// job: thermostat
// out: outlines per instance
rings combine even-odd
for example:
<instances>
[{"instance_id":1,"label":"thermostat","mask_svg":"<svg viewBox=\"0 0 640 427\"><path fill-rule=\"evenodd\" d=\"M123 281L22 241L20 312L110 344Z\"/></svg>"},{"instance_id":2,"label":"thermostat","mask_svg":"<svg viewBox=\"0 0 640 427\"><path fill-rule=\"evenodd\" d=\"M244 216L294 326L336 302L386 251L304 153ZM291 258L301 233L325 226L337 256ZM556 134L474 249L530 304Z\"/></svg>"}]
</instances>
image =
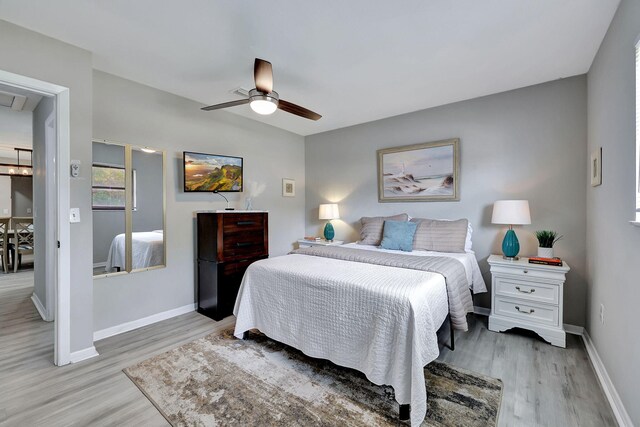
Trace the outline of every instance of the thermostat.
<instances>
[{"instance_id":1,"label":"thermostat","mask_svg":"<svg viewBox=\"0 0 640 427\"><path fill-rule=\"evenodd\" d=\"M72 160L71 163L70 167L71 173L71 177L76 178L79 176L80 172L80 161L76 160Z\"/></svg>"}]
</instances>

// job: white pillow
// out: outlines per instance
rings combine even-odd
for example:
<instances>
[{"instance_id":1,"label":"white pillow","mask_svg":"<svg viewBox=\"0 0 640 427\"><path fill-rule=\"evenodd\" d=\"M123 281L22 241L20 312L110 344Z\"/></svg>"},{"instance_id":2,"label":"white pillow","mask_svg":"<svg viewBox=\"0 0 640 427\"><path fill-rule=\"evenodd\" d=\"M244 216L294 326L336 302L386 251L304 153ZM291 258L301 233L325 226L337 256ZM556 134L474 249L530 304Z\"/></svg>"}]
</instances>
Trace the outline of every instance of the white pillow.
<instances>
[{"instance_id":1,"label":"white pillow","mask_svg":"<svg viewBox=\"0 0 640 427\"><path fill-rule=\"evenodd\" d=\"M465 243L465 252L473 252L472 249L472 236L473 230L472 226L470 222L468 222L468 228Z\"/></svg>"}]
</instances>

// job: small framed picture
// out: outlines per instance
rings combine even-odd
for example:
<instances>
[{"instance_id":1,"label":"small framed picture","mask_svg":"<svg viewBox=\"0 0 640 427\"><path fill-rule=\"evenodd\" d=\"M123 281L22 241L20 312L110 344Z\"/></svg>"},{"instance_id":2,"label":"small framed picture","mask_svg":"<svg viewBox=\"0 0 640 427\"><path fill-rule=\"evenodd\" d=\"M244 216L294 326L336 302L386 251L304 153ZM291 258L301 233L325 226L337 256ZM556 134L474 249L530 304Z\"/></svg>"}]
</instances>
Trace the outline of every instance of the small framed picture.
<instances>
[{"instance_id":1,"label":"small framed picture","mask_svg":"<svg viewBox=\"0 0 640 427\"><path fill-rule=\"evenodd\" d=\"M282 181L282 193L283 197L295 197L295 180L291 179L284 178Z\"/></svg>"},{"instance_id":2,"label":"small framed picture","mask_svg":"<svg viewBox=\"0 0 640 427\"><path fill-rule=\"evenodd\" d=\"M591 182L591 186L594 187L598 186L602 184L602 148L600 147L591 152L590 173Z\"/></svg>"}]
</instances>

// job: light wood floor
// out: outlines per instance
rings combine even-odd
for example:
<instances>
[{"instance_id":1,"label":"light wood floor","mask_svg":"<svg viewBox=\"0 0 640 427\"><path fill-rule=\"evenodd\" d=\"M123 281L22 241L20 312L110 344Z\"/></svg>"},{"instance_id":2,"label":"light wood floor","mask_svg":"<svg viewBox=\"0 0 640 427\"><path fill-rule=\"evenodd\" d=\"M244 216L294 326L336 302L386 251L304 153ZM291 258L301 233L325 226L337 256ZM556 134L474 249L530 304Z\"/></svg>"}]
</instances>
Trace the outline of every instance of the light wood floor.
<instances>
[{"instance_id":1,"label":"light wood floor","mask_svg":"<svg viewBox=\"0 0 640 427\"><path fill-rule=\"evenodd\" d=\"M141 426L168 425L162 416L122 372L123 368L212 332L231 326L233 318L215 322L194 312L97 342L99 357L63 367L53 366L53 324L41 321L30 299L32 288L32 271L15 274L0 275L0 426L134 425ZM593 372L580 338L568 335L567 349L554 348L534 337L516 333L494 333L486 330L486 318L472 316L470 333L457 333L455 353L443 348L440 359L453 365L503 379L504 393L500 416L500 426L604 426L615 425L612 414Z\"/></svg>"}]
</instances>

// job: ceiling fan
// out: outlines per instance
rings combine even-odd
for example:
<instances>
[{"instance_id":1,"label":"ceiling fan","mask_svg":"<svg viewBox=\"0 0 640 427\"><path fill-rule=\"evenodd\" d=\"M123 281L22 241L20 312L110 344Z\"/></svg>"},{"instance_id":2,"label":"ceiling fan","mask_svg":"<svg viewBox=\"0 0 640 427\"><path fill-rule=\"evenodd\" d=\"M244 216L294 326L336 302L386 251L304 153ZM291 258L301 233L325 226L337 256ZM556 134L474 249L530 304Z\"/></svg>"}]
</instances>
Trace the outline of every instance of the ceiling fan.
<instances>
[{"instance_id":1,"label":"ceiling fan","mask_svg":"<svg viewBox=\"0 0 640 427\"><path fill-rule=\"evenodd\" d=\"M279 94L273 90L273 82L272 63L255 57L254 72L255 88L249 91L248 98L240 100L227 102L219 104L203 107L202 110L209 111L241 105L249 103L252 110L259 114L266 115L272 114L277 109L312 120L319 120L322 116L310 110L279 98Z\"/></svg>"}]
</instances>

